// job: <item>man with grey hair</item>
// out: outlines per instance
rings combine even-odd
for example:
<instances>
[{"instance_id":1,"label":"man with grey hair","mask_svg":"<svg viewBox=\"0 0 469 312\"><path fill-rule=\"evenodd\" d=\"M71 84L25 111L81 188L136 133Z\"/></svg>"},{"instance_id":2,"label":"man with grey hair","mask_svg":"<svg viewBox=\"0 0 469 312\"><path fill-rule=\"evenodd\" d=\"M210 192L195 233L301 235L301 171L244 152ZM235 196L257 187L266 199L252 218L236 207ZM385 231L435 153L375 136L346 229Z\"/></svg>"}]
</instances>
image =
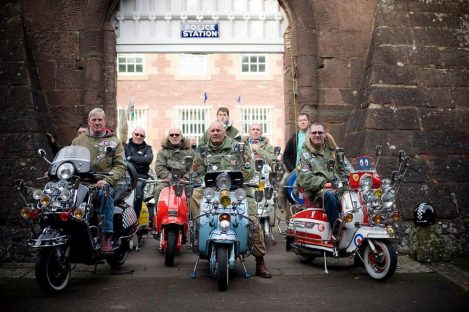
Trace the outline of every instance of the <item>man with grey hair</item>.
<instances>
[{"instance_id":1,"label":"man with grey hair","mask_svg":"<svg viewBox=\"0 0 469 312\"><path fill-rule=\"evenodd\" d=\"M112 129L106 127L106 119L104 111L100 108L95 108L89 112L88 121L89 130L87 134L78 136L72 141L72 145L77 145L85 147L90 151L90 156L93 168L97 172L106 172L111 174L96 180L96 186L99 190L98 197L99 202L105 201L103 205L104 224L101 230L101 250L106 254L113 254L112 243L114 208L114 190L120 178L124 176L126 172L126 166L124 162L124 148ZM109 186L109 192L108 197L104 196L104 188ZM112 153L106 153L110 149L115 151ZM97 209L101 206L97 204Z\"/></svg>"},{"instance_id":2,"label":"man with grey hair","mask_svg":"<svg viewBox=\"0 0 469 312\"><path fill-rule=\"evenodd\" d=\"M207 153L211 155L224 156L228 155L232 153L232 146L239 142L234 139L226 135L226 131L224 126L221 122L215 121L209 126L208 133ZM252 253L255 257L256 261L256 275L265 278L271 278L271 273L267 268L264 261L264 256L266 253L266 249L262 227L258 225L256 228L255 239ZM193 165L193 170L197 181L202 181L208 170L206 160L200 153L197 153ZM241 166L240 170L245 181L251 180L253 173L253 169L251 165L251 151L248 145L246 146L243 157L244 164L250 164L246 166ZM249 217L257 223L257 211L252 188L245 186L246 196L248 201ZM191 205L192 217L198 215L200 208L200 201L202 197L202 189L196 188L193 193ZM209 164L217 166L218 170L232 170L233 165L228 157L217 157L218 162Z\"/></svg>"}]
</instances>

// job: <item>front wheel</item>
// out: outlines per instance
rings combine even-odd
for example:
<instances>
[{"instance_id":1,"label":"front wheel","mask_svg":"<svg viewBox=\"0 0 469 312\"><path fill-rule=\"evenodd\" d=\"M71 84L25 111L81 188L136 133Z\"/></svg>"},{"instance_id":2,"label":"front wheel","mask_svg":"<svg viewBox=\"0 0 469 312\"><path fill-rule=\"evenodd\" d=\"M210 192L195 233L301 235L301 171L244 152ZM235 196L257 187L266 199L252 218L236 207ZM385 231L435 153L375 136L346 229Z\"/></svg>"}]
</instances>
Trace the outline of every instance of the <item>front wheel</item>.
<instances>
[{"instance_id":1,"label":"front wheel","mask_svg":"<svg viewBox=\"0 0 469 312\"><path fill-rule=\"evenodd\" d=\"M223 291L227 290L229 281L229 271L228 256L229 248L226 246L218 246L216 250L217 250L217 261L216 265L217 273L217 281L219 291Z\"/></svg>"},{"instance_id":2,"label":"front wheel","mask_svg":"<svg viewBox=\"0 0 469 312\"><path fill-rule=\"evenodd\" d=\"M63 245L55 248L51 248L41 249L36 258L35 269L36 280L41 290L48 294L55 294L60 292L65 289L69 282L71 273L71 269L67 254L68 246Z\"/></svg>"},{"instance_id":3,"label":"front wheel","mask_svg":"<svg viewBox=\"0 0 469 312\"><path fill-rule=\"evenodd\" d=\"M376 280L384 281L390 278L394 273L396 269L397 265L397 255L393 246L389 241L373 240L373 243L376 249L374 253L368 243L364 251L364 266L366 270L370 277Z\"/></svg>"},{"instance_id":4,"label":"front wheel","mask_svg":"<svg viewBox=\"0 0 469 312\"><path fill-rule=\"evenodd\" d=\"M165 251L164 250L165 256L165 265L171 268L174 264L174 260L176 251L177 240L177 236L178 232L174 229L169 229L167 233L167 245Z\"/></svg>"}]
</instances>

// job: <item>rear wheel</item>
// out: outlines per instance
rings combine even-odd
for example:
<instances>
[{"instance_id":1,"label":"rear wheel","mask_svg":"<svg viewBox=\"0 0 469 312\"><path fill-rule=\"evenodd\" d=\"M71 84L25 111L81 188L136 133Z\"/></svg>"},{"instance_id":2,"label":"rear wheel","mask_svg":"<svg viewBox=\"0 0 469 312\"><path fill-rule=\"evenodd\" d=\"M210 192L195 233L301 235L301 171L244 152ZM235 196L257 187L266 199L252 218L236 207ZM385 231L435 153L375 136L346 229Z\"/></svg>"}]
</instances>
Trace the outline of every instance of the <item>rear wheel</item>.
<instances>
[{"instance_id":1,"label":"rear wheel","mask_svg":"<svg viewBox=\"0 0 469 312\"><path fill-rule=\"evenodd\" d=\"M384 281L390 278L394 273L396 269L397 265L397 255L393 246L390 242L385 240L383 241L379 240L379 241L374 240L373 243L376 249L376 252L373 252L369 243L366 247L364 251L364 266L366 270L370 277L376 280Z\"/></svg>"},{"instance_id":2,"label":"rear wheel","mask_svg":"<svg viewBox=\"0 0 469 312\"><path fill-rule=\"evenodd\" d=\"M65 289L69 282L71 273L71 269L70 264L66 256L66 251L69 247L64 245L54 248L41 249L36 258L35 269L36 280L41 290L48 294L55 294L60 292Z\"/></svg>"},{"instance_id":3,"label":"rear wheel","mask_svg":"<svg viewBox=\"0 0 469 312\"><path fill-rule=\"evenodd\" d=\"M167 245L165 251L164 250L165 256L165 265L171 267L174 265L174 260L176 251L177 237L178 232L174 229L169 229L167 233Z\"/></svg>"},{"instance_id":4,"label":"rear wheel","mask_svg":"<svg viewBox=\"0 0 469 312\"><path fill-rule=\"evenodd\" d=\"M221 292L227 290L229 281L229 275L228 254L229 248L226 246L218 246L217 249L217 265L216 263L217 271L217 278L218 288Z\"/></svg>"}]
</instances>

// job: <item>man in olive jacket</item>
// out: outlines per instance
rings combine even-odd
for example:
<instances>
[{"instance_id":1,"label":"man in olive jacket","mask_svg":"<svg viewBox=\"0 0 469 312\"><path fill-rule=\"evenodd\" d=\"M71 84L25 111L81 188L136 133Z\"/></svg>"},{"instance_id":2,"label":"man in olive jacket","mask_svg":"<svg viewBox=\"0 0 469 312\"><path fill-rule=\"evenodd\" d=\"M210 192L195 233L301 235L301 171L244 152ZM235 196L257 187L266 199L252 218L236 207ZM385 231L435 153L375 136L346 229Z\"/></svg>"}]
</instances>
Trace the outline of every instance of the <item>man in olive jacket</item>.
<instances>
[{"instance_id":1,"label":"man in olive jacket","mask_svg":"<svg viewBox=\"0 0 469 312\"><path fill-rule=\"evenodd\" d=\"M208 165L207 160L198 153L196 154L193 165L193 170L197 181L202 181L209 168L206 167L210 165L212 170L234 170L233 158L228 156L233 154L232 147L237 141L227 136L225 129L222 123L216 121L211 124L208 130L209 140L207 146L207 155L211 155L211 161ZM256 275L265 278L271 278L271 273L267 268L264 261L264 256L266 252L263 229L258 225L256 228L255 239L252 253L256 259ZM244 165L241 166L240 170L243 175L244 182L250 180L254 173L251 164L251 149L247 146L245 147L243 158ZM252 189L245 186L246 195L248 202L249 217L257 223L257 211ZM191 205L192 217L198 215L200 208L200 203L203 192L201 188L194 189Z\"/></svg>"},{"instance_id":2,"label":"man in olive jacket","mask_svg":"<svg viewBox=\"0 0 469 312\"><path fill-rule=\"evenodd\" d=\"M321 192L326 184L331 182L334 177L346 173L347 169L338 167L336 162L333 170L328 170L327 165L328 160L335 159L335 154L336 144L332 136L326 133L325 127L321 124L317 123L313 123L310 127L308 133L308 137L301 152L301 156L298 175L296 183L304 189L309 199L313 201L321 199L321 193L324 198L324 207L332 230L335 222L339 217L340 202L337 193L332 190L328 190Z\"/></svg>"},{"instance_id":3,"label":"man in olive jacket","mask_svg":"<svg viewBox=\"0 0 469 312\"><path fill-rule=\"evenodd\" d=\"M89 130L87 134L78 136L72 141L72 145L77 145L85 147L90 151L90 158L93 165L93 169L97 172L113 173L96 180L96 187L100 189L98 193L98 201L100 202L105 199L103 188L109 185L109 193L103 206L104 224L102 228L101 247L102 251L107 254L112 254L112 239L113 227L114 205L114 188L121 177L125 176L126 170L126 166L124 162L124 148L112 129L105 127L106 123L106 119L104 111L100 108L95 108L89 112L88 122Z\"/></svg>"},{"instance_id":4,"label":"man in olive jacket","mask_svg":"<svg viewBox=\"0 0 469 312\"><path fill-rule=\"evenodd\" d=\"M253 123L250 127L249 136L243 137L241 141L248 145L249 145L255 159L259 156L263 158L267 164L271 165L276 156L274 152L274 147L269 144L269 139L262 136L263 133L261 125L257 123Z\"/></svg>"},{"instance_id":5,"label":"man in olive jacket","mask_svg":"<svg viewBox=\"0 0 469 312\"><path fill-rule=\"evenodd\" d=\"M191 148L190 139L183 137L181 130L178 128L173 128L169 130L168 135L162 144L162 149L157 154L155 169L156 174L158 179L167 179L171 178L171 168L179 168L185 173L183 178L189 180L189 173L185 169L183 161L186 156L190 156L194 157L195 151ZM157 203L162 189L170 185L169 183L161 182L155 188L155 199Z\"/></svg>"}]
</instances>

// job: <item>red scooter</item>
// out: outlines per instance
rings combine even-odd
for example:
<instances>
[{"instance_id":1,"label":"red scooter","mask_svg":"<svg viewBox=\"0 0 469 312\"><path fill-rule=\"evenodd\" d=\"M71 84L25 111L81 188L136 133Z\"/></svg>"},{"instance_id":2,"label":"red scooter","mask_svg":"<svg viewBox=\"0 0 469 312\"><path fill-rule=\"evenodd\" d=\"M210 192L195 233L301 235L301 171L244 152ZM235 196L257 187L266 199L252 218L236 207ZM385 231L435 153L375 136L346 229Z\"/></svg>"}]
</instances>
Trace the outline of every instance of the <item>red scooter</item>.
<instances>
[{"instance_id":1,"label":"red scooter","mask_svg":"<svg viewBox=\"0 0 469 312\"><path fill-rule=\"evenodd\" d=\"M181 246L186 242L187 238L186 234L188 229L189 217L189 211L187 197L186 193L190 194L190 192L186 192L186 186L189 186L190 182L181 179L183 174L183 170L176 168L172 168L171 172L172 176L170 179L162 179L157 182L163 182L171 184L162 190L157 201L157 213L153 217L153 227L160 239L160 251L164 253L165 257L165 265L170 267L174 265L174 259L176 252L180 252ZM183 164L187 171L191 168L193 159L191 156L186 156Z\"/></svg>"}]
</instances>

